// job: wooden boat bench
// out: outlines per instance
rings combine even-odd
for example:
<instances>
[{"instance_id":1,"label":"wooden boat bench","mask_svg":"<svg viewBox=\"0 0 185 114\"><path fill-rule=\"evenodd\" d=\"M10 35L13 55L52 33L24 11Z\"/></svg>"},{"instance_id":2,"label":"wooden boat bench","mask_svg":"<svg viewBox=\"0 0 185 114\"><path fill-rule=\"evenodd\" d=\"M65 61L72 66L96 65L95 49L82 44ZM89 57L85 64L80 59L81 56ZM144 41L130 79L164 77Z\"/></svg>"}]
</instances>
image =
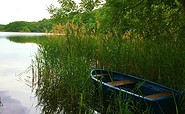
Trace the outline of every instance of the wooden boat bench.
<instances>
[{"instance_id":1,"label":"wooden boat bench","mask_svg":"<svg viewBox=\"0 0 185 114\"><path fill-rule=\"evenodd\" d=\"M120 81L115 81L107 82L107 84L114 86L120 86L129 84L134 83L136 82L132 80L118 80ZM95 74L94 76L98 77L103 76L111 76L111 74Z\"/></svg>"},{"instance_id":2,"label":"wooden boat bench","mask_svg":"<svg viewBox=\"0 0 185 114\"><path fill-rule=\"evenodd\" d=\"M158 93L146 96L144 97L154 99L162 97L170 96L174 95L172 93L168 92L160 92L162 93Z\"/></svg>"},{"instance_id":3,"label":"wooden boat bench","mask_svg":"<svg viewBox=\"0 0 185 114\"><path fill-rule=\"evenodd\" d=\"M107 84L109 84L113 86L120 86L129 84L134 83L136 82L132 80L121 80L117 81L107 82Z\"/></svg>"}]
</instances>

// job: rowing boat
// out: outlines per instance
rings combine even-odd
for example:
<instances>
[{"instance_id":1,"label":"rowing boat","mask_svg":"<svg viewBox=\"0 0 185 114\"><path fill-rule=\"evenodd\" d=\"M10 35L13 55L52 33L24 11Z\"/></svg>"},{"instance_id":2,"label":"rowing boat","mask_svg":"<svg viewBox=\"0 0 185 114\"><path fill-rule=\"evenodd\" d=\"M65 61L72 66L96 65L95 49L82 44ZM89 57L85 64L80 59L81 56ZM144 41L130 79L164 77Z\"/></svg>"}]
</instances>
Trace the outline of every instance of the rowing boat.
<instances>
[{"instance_id":1,"label":"rowing boat","mask_svg":"<svg viewBox=\"0 0 185 114\"><path fill-rule=\"evenodd\" d=\"M98 85L101 85L103 94L112 96L116 94L117 95L121 93L123 100L125 100L129 98L131 99L135 102L140 102L143 108L151 107L152 113L157 114L165 114L171 112L175 112L179 99L180 101L181 92L177 90L170 88L167 87L151 81L149 81L145 79L139 78L135 76L130 75L121 73L114 71L99 69L92 69L91 72L91 77L93 81L97 88L101 86Z\"/></svg>"}]
</instances>

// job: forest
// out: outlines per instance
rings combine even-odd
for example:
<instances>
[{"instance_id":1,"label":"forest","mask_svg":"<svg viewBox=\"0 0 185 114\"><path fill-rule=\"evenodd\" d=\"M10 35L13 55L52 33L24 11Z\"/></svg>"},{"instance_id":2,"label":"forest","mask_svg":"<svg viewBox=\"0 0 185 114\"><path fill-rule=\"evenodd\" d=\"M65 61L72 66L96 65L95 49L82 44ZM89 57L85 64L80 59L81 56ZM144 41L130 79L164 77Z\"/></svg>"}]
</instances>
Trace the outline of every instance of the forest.
<instances>
[{"instance_id":1,"label":"forest","mask_svg":"<svg viewBox=\"0 0 185 114\"><path fill-rule=\"evenodd\" d=\"M6 25L0 25L0 31L9 32L45 32L47 30L51 30L51 29L53 25L52 19L45 19L41 20L37 22L33 22L19 21L12 22Z\"/></svg>"},{"instance_id":2,"label":"forest","mask_svg":"<svg viewBox=\"0 0 185 114\"><path fill-rule=\"evenodd\" d=\"M185 4L183 0L160 0L156 1L142 0L115 0L117 1L111 0L82 0L80 4L76 4L73 0L59 0L62 7L58 8L52 5L47 9L52 15L52 17L56 23L60 23L64 26L68 22L80 27L83 26L92 32L93 28L97 32L104 33L115 32L121 35L128 33L130 37L134 37L137 35L145 39L167 40L172 39L183 39L185 27L184 23L185 19Z\"/></svg>"},{"instance_id":3,"label":"forest","mask_svg":"<svg viewBox=\"0 0 185 114\"><path fill-rule=\"evenodd\" d=\"M59 23L63 26L68 23L71 23L79 27L85 26L84 27L91 31L96 29L96 32L106 33L111 32L115 32L121 35L128 33L130 38L135 36L133 35L138 35L145 39L155 39L160 40L171 39L178 36L178 38L183 39L180 37L184 35L185 26L184 24L185 18L185 4L183 0L172 0L168 1L166 0L162 1L162 0L157 1L141 0L115 0L117 1L111 0L82 0L81 3L77 4L72 0L59 0L61 7L59 8L52 5L48 8L49 13L52 14L51 19L44 19L40 21L36 22L30 22L18 21L10 23L6 25L0 25L0 31L15 32L52 32L51 30L55 28Z\"/></svg>"}]
</instances>

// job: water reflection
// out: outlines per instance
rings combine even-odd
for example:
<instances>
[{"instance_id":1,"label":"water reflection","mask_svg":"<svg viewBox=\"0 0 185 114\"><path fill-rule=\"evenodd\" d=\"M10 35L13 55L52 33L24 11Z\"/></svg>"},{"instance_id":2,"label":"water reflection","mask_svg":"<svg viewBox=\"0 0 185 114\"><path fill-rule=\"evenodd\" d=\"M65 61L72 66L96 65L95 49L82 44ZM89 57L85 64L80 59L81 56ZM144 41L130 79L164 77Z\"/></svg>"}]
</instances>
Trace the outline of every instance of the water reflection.
<instances>
[{"instance_id":1,"label":"water reflection","mask_svg":"<svg viewBox=\"0 0 185 114\"><path fill-rule=\"evenodd\" d=\"M21 41L19 38L21 37L16 36L16 37L12 35L13 36L9 37L7 32L6 35L0 33L0 102L1 100L0 109L0 113L3 114L40 114L41 112L39 108L35 108L37 104L37 97L36 99L35 94L33 91L32 87L28 86L24 83L17 81L18 77L15 77L18 75L23 72L32 64L32 60L34 60L35 56L36 55L38 46L34 43L30 43L32 42L27 40L35 37L28 36L30 38L26 37L26 40L24 40L24 36L20 36L22 37ZM28 73L23 74L21 78L25 81L26 77L31 76L31 72L26 72ZM15 40L17 41L15 43L14 39Z\"/></svg>"},{"instance_id":2,"label":"water reflection","mask_svg":"<svg viewBox=\"0 0 185 114\"><path fill-rule=\"evenodd\" d=\"M49 40L45 37L47 36L33 36L35 37L31 36L11 36L7 37L7 39L13 42L20 43L34 43L39 44L40 43Z\"/></svg>"},{"instance_id":3,"label":"water reflection","mask_svg":"<svg viewBox=\"0 0 185 114\"><path fill-rule=\"evenodd\" d=\"M19 100L15 99L10 96L9 96L7 91L0 91L1 98L1 102L3 105L1 106L0 113L9 114L28 114L29 112L29 110L25 107L23 106Z\"/></svg>"},{"instance_id":4,"label":"water reflection","mask_svg":"<svg viewBox=\"0 0 185 114\"><path fill-rule=\"evenodd\" d=\"M93 95L91 89L86 88L87 84L86 80L83 75L73 72L77 69L71 69L71 72L67 71L67 74L65 71L58 73L51 70L53 64L51 64L51 68L41 69L46 72L45 78L41 78L37 86L38 86L36 93L37 97L35 97L35 90L33 90L37 81L32 75L33 74L32 69L32 61L35 57L35 53L37 53L38 46L30 42L38 43L42 42L47 39L43 37L36 36L32 37L18 36L8 36L1 37L0 38L0 95L3 106L0 109L0 113L5 114L35 114L44 113L48 114L77 113L87 113L91 114L97 112L88 104L92 104L94 101L87 100L91 97L92 99ZM83 69L85 74L89 74L89 70ZM56 65L62 65L56 58ZM71 79L75 77L79 77L72 81ZM83 95L86 91L89 95ZM62 79L68 77L69 74L70 78ZM82 84L82 78L84 81ZM61 77L62 73L64 75Z\"/></svg>"},{"instance_id":5,"label":"water reflection","mask_svg":"<svg viewBox=\"0 0 185 114\"><path fill-rule=\"evenodd\" d=\"M92 105L94 105L94 101L92 101L92 97L94 97L91 80L89 75L90 69L88 69L88 65L84 61L87 59L83 58L79 58L75 56L74 58L69 55L65 53L60 53L64 51L58 51L60 50L57 44L58 44L62 43L56 40L54 40L50 42L47 42L51 44L43 44L40 50L42 51L39 53L40 57L36 66L38 73L39 82L36 90L36 94L38 98L38 102L42 107L42 112L48 114L60 114L64 113L69 114L83 114L87 113L88 114L92 114L96 113ZM64 49L65 50L67 48L61 48L62 50Z\"/></svg>"}]
</instances>

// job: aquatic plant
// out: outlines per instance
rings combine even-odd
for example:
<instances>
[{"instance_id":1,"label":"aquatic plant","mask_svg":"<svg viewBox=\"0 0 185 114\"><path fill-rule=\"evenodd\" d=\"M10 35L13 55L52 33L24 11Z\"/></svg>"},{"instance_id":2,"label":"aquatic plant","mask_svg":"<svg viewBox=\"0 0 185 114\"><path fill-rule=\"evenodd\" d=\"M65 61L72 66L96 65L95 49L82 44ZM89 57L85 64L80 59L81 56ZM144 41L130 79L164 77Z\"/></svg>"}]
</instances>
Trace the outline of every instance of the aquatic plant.
<instances>
[{"instance_id":1,"label":"aquatic plant","mask_svg":"<svg viewBox=\"0 0 185 114\"><path fill-rule=\"evenodd\" d=\"M93 113L95 108L96 109L101 112L113 112L116 108L117 112L114 113L124 113L129 114L136 111L145 114L149 113L151 107L149 107L144 111L139 111L139 103L132 103L131 99L126 102L119 99L110 100L105 103L105 99L101 92L100 88L96 91L90 79L89 72L90 74L91 67L114 70L121 72L138 76L157 82L164 85L184 91L185 83L184 78L185 72L185 62L184 47L180 41L172 40L167 42L142 39L142 37L137 35L132 35L132 32L128 33L133 36L131 40L128 36L125 40L125 35L122 37L115 32L104 34L93 32L88 30L83 27L77 27L70 23L64 26L65 31L65 35L55 35L54 38L50 38L45 42L40 45L39 52L37 56L37 64L36 64L38 75L38 87L36 91L39 100L39 104L43 107L43 113ZM177 113L181 113L185 109L177 107ZM185 105L182 102L181 105ZM108 104L105 107L104 104Z\"/></svg>"}]
</instances>

